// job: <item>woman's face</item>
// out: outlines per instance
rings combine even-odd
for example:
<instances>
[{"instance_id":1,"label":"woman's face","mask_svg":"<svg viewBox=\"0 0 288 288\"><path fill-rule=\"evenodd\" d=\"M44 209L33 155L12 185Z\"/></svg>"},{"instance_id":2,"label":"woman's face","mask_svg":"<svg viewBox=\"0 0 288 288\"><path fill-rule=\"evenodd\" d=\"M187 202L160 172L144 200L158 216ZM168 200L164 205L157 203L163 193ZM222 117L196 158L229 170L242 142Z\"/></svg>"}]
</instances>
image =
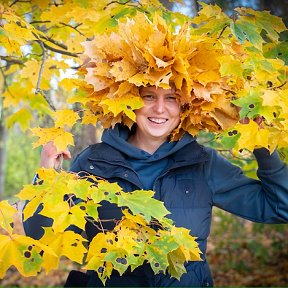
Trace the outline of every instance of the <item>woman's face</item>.
<instances>
[{"instance_id":1,"label":"woman's face","mask_svg":"<svg viewBox=\"0 0 288 288\"><path fill-rule=\"evenodd\" d=\"M152 87L144 87L140 89L140 95L144 102L144 107L135 111L137 127L136 132L143 140L161 140L164 142L173 130L177 127L180 122L180 107L178 102L177 102L174 89L167 89Z\"/></svg>"}]
</instances>

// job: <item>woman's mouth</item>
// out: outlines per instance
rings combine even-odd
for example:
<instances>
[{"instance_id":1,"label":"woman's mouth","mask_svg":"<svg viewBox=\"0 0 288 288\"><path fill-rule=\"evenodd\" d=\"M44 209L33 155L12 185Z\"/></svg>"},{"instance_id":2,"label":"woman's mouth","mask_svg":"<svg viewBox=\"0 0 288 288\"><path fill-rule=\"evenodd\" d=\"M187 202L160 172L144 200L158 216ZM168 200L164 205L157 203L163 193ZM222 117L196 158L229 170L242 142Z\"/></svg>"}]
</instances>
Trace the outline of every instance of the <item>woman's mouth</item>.
<instances>
[{"instance_id":1,"label":"woman's mouth","mask_svg":"<svg viewBox=\"0 0 288 288\"><path fill-rule=\"evenodd\" d=\"M148 117L148 120L153 123L158 124L163 124L167 122L169 120L166 118L160 118Z\"/></svg>"}]
</instances>

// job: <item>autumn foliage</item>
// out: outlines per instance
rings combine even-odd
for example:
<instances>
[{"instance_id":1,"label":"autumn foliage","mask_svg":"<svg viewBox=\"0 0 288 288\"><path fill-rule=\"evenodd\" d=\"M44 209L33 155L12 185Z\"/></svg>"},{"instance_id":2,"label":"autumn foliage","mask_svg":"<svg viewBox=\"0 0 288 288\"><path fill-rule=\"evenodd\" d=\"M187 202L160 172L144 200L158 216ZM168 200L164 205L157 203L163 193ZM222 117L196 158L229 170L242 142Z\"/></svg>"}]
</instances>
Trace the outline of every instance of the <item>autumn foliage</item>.
<instances>
[{"instance_id":1,"label":"autumn foliage","mask_svg":"<svg viewBox=\"0 0 288 288\"><path fill-rule=\"evenodd\" d=\"M256 147L266 147L271 151L288 145L287 56L287 49L280 40L281 33L287 30L281 19L266 11L260 12L245 8L238 8L230 18L217 6L202 4L202 9L193 20L181 14L165 10L158 1L49 1L32 0L23 3L19 1L2 1L0 8L1 19L0 38L2 98L8 128L18 122L23 131L29 130L32 136L36 136L34 148L53 141L59 151L74 144L72 130L76 125L96 124L99 120L104 127L111 127L121 122L131 127L135 121L134 110L143 106L138 90L141 86L154 85L164 88L174 86L182 111L180 124L173 134L171 139L178 140L186 131L194 136L201 131L213 132L223 147L236 150L245 149L251 151ZM13 233L13 215L18 211L6 201L0 202L0 225L4 232L0 236L0 277L4 276L8 268L13 265L25 276L35 275L43 268L48 272L58 267L60 257L64 256L82 265L84 269L96 270L104 284L114 268L122 275L129 266L133 270L147 260L155 273L167 270L174 277L179 278L185 272L184 263L188 261L199 261L201 254L193 237L183 228L176 228L168 218L169 213L160 201L153 199L153 191L133 191L125 194L117 184L111 184L90 175L84 177L63 171L38 169L38 185L27 184L17 196L22 201L30 200L23 212L24 221L32 216L40 204L44 207L40 213L53 219L52 227L45 228L45 234L39 241ZM113 231L101 231L87 247L86 238L66 228L72 224L83 230L87 220L101 228L97 210L104 199L123 208L123 217L116 225ZM262 120L260 127L252 120L260 116ZM47 127L42 123L49 117L51 125ZM65 75L71 70L75 71L69 79ZM51 87L56 87L56 93L51 93Z\"/></svg>"}]
</instances>

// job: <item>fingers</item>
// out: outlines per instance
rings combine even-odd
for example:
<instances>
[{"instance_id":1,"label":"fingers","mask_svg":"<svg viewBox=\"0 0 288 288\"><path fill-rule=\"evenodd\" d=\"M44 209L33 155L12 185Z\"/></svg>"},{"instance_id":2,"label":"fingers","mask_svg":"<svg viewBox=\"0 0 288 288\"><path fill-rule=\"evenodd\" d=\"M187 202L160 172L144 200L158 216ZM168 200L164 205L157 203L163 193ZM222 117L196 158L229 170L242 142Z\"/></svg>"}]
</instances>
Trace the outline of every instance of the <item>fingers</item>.
<instances>
[{"instance_id":1,"label":"fingers","mask_svg":"<svg viewBox=\"0 0 288 288\"><path fill-rule=\"evenodd\" d=\"M263 117L262 116L258 116L252 120L254 121L254 122L258 124L258 125L260 128L263 121ZM251 120L247 117L244 118L239 121L239 122L243 124L248 124L250 121Z\"/></svg>"},{"instance_id":2,"label":"fingers","mask_svg":"<svg viewBox=\"0 0 288 288\"><path fill-rule=\"evenodd\" d=\"M45 145L44 145L42 150L41 155L40 167L49 168L54 168L59 169L57 168L62 167L62 163L63 159L68 160L72 158L71 155L70 151L68 149L61 151L57 151L57 149L53 142L49 142Z\"/></svg>"}]
</instances>

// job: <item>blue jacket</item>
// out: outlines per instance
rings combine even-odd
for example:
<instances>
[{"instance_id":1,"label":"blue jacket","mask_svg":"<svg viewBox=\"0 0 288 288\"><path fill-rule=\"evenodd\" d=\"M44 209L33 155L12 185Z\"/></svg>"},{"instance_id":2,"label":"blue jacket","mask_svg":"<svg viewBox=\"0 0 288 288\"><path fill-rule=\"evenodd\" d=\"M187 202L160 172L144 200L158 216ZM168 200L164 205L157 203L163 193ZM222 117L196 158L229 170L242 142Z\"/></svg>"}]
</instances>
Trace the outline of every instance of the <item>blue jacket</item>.
<instances>
[{"instance_id":1,"label":"blue jacket","mask_svg":"<svg viewBox=\"0 0 288 288\"><path fill-rule=\"evenodd\" d=\"M195 140L181 149L169 156L169 165L155 181L153 187L155 198L164 202L167 209L171 212L170 216L177 226L185 227L191 230L191 235L198 237L199 247L203 253L203 262L192 262L187 265L187 274L183 275L180 281L168 279L166 275L156 275L154 281L161 286L211 286L213 283L205 255L207 242L209 234L212 214L212 207L216 206L248 220L265 223L288 223L288 170L286 165L280 161L278 154L274 153L270 156L268 150L260 149L254 152L259 164L258 175L260 181L245 177L240 169L232 164L222 157L214 150L199 145ZM104 143L99 143L91 146L79 155L75 160L71 168L74 172L85 171L104 178L112 182L118 182L125 192L143 188L138 176L128 163L124 154ZM107 203L101 207L99 214L101 219L122 218L120 209ZM95 226L87 224L87 233L90 239L96 232Z\"/></svg>"},{"instance_id":2,"label":"blue jacket","mask_svg":"<svg viewBox=\"0 0 288 288\"><path fill-rule=\"evenodd\" d=\"M248 220L265 223L288 223L288 168L279 158L277 153L270 154L266 149L258 149L254 153L259 165L258 176L260 180L256 180L245 177L240 169L219 155L215 150L203 147L195 141L192 141L169 156L168 165L156 179L153 186L155 193L155 198L164 202L166 207L171 213L169 217L174 220L176 226L186 227L191 231L191 235L196 236L204 261L187 263L187 272L179 281L163 274L154 275L147 265L139 275L149 278L148 284L142 286L187 286L212 286L213 282L205 254L210 228L212 213L212 207L216 206ZM111 182L118 182L125 192L144 188L138 176L127 160L127 155L104 142L90 146L76 157L70 169L75 172L84 171L104 178ZM122 218L121 209L112 204L104 202L99 211L100 219ZM33 221L28 219L25 228L29 235L34 235L38 233L35 225L39 227L39 217L37 222L35 216ZM86 229L87 237L91 240L98 231L94 225L87 223ZM90 285L98 283L96 273L90 272ZM111 229L114 224L104 223L107 229Z\"/></svg>"}]
</instances>

